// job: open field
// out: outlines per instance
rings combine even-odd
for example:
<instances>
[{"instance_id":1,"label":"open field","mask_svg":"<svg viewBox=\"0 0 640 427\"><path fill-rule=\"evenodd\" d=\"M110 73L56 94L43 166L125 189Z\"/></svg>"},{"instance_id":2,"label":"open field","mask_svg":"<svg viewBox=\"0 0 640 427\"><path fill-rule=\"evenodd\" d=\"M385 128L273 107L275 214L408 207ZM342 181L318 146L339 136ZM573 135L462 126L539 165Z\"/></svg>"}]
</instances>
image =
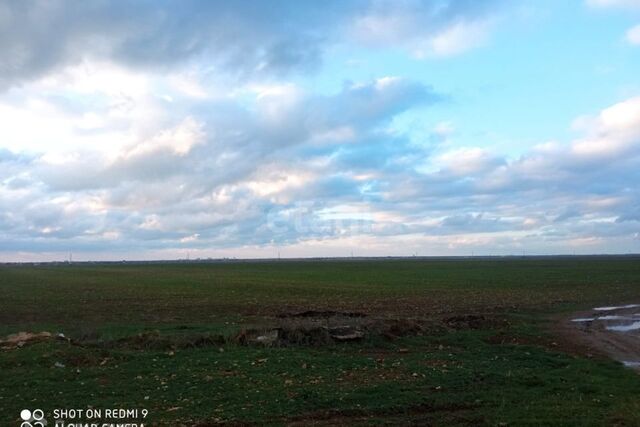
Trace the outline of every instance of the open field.
<instances>
[{"instance_id":1,"label":"open field","mask_svg":"<svg viewBox=\"0 0 640 427\"><path fill-rule=\"evenodd\" d=\"M0 425L19 425L20 409L41 407L51 421L54 408L147 408L146 425L400 425L625 425L640 425L640 377L632 370L565 339L556 326L572 314L599 305L640 302L640 259L636 257L573 257L559 258L347 260L149 264L0 265L0 337L19 332L51 332L55 336L0 350Z\"/></svg>"}]
</instances>

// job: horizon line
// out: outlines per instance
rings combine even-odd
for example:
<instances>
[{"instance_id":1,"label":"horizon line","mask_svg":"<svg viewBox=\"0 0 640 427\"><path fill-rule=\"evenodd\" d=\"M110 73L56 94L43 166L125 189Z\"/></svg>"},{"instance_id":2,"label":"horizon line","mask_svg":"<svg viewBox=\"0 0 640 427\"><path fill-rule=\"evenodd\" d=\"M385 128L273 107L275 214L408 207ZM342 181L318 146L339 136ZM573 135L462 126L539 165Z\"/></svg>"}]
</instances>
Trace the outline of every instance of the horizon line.
<instances>
[{"instance_id":1,"label":"horizon line","mask_svg":"<svg viewBox=\"0 0 640 427\"><path fill-rule=\"evenodd\" d=\"M520 259L527 258L531 259L538 258L578 258L617 257L640 257L640 253L594 253L590 254L528 254L488 255L414 255L400 256L396 255L378 256L324 256L296 257L271 257L249 258L226 257L218 258L199 258L155 259L145 260L141 259L103 260L86 260L78 261L68 260L46 261L2 261L0 265L31 265L52 264L56 265L91 264L120 264L129 263L133 264L156 263L189 263L196 264L200 263L247 262L308 261L342 261L357 260L361 261L390 260L445 259L493 259L516 258Z\"/></svg>"}]
</instances>

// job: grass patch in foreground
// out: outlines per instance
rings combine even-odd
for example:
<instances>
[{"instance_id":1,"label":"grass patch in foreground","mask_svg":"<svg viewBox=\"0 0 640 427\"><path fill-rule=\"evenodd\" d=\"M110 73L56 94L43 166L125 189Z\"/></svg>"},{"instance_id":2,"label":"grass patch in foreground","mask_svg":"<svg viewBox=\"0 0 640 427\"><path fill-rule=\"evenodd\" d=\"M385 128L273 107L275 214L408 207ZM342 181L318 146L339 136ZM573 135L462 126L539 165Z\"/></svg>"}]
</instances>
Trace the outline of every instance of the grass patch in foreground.
<instances>
[{"instance_id":1,"label":"grass patch in foreground","mask_svg":"<svg viewBox=\"0 0 640 427\"><path fill-rule=\"evenodd\" d=\"M614 362L573 357L538 345L498 343L493 339L497 332L521 342L540 340L539 330L519 322L499 331L493 329L461 330L393 340L371 339L359 344L337 344L324 347L301 347L267 348L213 343L204 347L160 350L106 346L76 346L63 341L47 341L0 353L0 413L10 415L3 420L8 426L26 404L41 407L49 414L55 408L147 408L151 412L147 421L153 425L188 425L234 422L276 425L314 420L331 424L394 423L400 420L443 425L564 425L639 425L640 382L635 374ZM165 330L161 333L179 342L175 331Z\"/></svg>"}]
</instances>

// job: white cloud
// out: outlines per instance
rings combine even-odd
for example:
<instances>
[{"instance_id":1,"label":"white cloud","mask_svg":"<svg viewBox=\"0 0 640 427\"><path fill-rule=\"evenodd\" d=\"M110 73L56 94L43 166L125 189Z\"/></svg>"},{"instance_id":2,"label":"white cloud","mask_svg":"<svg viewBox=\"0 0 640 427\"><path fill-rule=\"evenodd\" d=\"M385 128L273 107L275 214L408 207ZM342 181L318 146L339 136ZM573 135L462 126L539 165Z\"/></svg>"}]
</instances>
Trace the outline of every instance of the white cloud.
<instances>
[{"instance_id":1,"label":"white cloud","mask_svg":"<svg viewBox=\"0 0 640 427\"><path fill-rule=\"evenodd\" d=\"M486 21L478 22L459 22L446 29L424 42L419 42L413 52L416 57L420 58L433 55L438 56L450 56L462 53L473 48L480 46L486 41L490 30L490 24Z\"/></svg>"},{"instance_id":2,"label":"white cloud","mask_svg":"<svg viewBox=\"0 0 640 427\"><path fill-rule=\"evenodd\" d=\"M601 8L615 7L630 8L640 8L640 0L586 0L588 5L592 7Z\"/></svg>"},{"instance_id":3,"label":"white cloud","mask_svg":"<svg viewBox=\"0 0 640 427\"><path fill-rule=\"evenodd\" d=\"M203 125L191 117L187 117L177 125L169 129L163 130L149 139L133 144L120 153L124 158L130 158L138 156L142 156L159 150L168 149L180 156L184 156L190 152L194 146L204 143L205 134L203 131Z\"/></svg>"},{"instance_id":4,"label":"white cloud","mask_svg":"<svg viewBox=\"0 0 640 427\"><path fill-rule=\"evenodd\" d=\"M633 45L640 46L640 24L637 25L629 29L626 33L626 39L629 43Z\"/></svg>"},{"instance_id":5,"label":"white cloud","mask_svg":"<svg viewBox=\"0 0 640 427\"><path fill-rule=\"evenodd\" d=\"M479 46L485 42L492 28L493 18L487 11L489 3L478 3L467 11L460 3L452 2L436 3L411 1L403 2L382 2L377 3L368 13L356 18L353 23L351 33L355 39L366 45L402 48L416 58L423 58L456 55Z\"/></svg>"},{"instance_id":6,"label":"white cloud","mask_svg":"<svg viewBox=\"0 0 640 427\"><path fill-rule=\"evenodd\" d=\"M620 155L640 147L640 97L635 97L616 104L603 110L598 116L590 119L584 117L580 119L580 127L588 131L589 136L573 143L571 149L575 154L583 156L602 156L607 157Z\"/></svg>"},{"instance_id":7,"label":"white cloud","mask_svg":"<svg viewBox=\"0 0 640 427\"><path fill-rule=\"evenodd\" d=\"M449 172L458 176L466 176L475 174L491 168L495 168L497 164L502 163L502 160L482 148L474 147L465 147L456 149L442 153L434 161L443 167L445 172Z\"/></svg>"},{"instance_id":8,"label":"white cloud","mask_svg":"<svg viewBox=\"0 0 640 427\"><path fill-rule=\"evenodd\" d=\"M199 237L199 236L198 232L180 239L180 242L183 243L191 243L197 241Z\"/></svg>"}]
</instances>

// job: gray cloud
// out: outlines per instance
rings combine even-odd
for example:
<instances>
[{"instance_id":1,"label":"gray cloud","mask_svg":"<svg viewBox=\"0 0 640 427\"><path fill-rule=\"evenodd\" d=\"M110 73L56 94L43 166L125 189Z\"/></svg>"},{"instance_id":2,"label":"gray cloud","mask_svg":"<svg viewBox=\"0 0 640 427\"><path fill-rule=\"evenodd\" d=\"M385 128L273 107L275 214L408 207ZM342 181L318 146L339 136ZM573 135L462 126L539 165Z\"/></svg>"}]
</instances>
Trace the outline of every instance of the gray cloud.
<instances>
[{"instance_id":1,"label":"gray cloud","mask_svg":"<svg viewBox=\"0 0 640 427\"><path fill-rule=\"evenodd\" d=\"M314 45L321 42L317 34L343 8L337 1L314 13L299 2L287 1L274 5L263 2L246 2L194 1L141 1L137 2L117 1L101 1L74 3L65 1L35 2L12 1L3 3L4 23L0 40L0 49L3 53L0 74L5 82L39 75L55 67L79 61L87 57L108 57L135 66L167 66L200 55L214 56L224 65L238 73L248 73L259 67L267 71L279 72L299 66L306 67L313 66L319 59L319 50Z\"/></svg>"},{"instance_id":2,"label":"gray cloud","mask_svg":"<svg viewBox=\"0 0 640 427\"><path fill-rule=\"evenodd\" d=\"M187 61L205 61L212 73L219 74L221 70L234 77L279 76L294 70L309 71L318 68L326 45L336 42L356 20L372 15L379 19L394 19L390 11L402 14L411 13L422 25L404 29L401 39L435 33L462 20L484 19L490 2L456 1L423 1L385 2L362 0L348 1L331 0L316 3L291 0L267 1L178 0L106 1L74 2L55 0L45 2L10 0L0 3L0 89L41 76L55 69L87 59L108 59L135 67L159 69L173 67Z\"/></svg>"}]
</instances>

